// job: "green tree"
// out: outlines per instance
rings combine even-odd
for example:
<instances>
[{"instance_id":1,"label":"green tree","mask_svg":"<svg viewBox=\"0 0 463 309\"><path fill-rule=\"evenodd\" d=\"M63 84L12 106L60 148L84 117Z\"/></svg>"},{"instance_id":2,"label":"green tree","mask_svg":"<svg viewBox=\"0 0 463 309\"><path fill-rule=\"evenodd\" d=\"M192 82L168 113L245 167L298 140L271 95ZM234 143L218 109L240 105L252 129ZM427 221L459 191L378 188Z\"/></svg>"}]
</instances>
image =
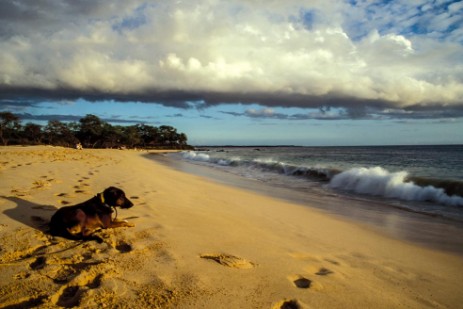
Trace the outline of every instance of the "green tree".
<instances>
[{"instance_id":1,"label":"green tree","mask_svg":"<svg viewBox=\"0 0 463 309\"><path fill-rule=\"evenodd\" d=\"M118 126L113 126L107 123L105 123L103 128L101 144L103 148L114 148L120 145L124 138L124 127Z\"/></svg>"},{"instance_id":2,"label":"green tree","mask_svg":"<svg viewBox=\"0 0 463 309\"><path fill-rule=\"evenodd\" d=\"M187 138L186 134L182 133L178 133L176 128L169 126L161 126L159 129L160 140L162 145L174 148L184 148L189 145L187 145Z\"/></svg>"},{"instance_id":3,"label":"green tree","mask_svg":"<svg viewBox=\"0 0 463 309\"><path fill-rule=\"evenodd\" d=\"M182 133L181 132L178 136L178 142L179 146L187 146L188 144L188 139L186 134Z\"/></svg>"},{"instance_id":4,"label":"green tree","mask_svg":"<svg viewBox=\"0 0 463 309\"><path fill-rule=\"evenodd\" d=\"M137 125L137 128L139 136L141 140L141 142L140 146L145 148L148 147L153 147L159 145L160 143L159 139L160 139L159 129L156 127L151 126L143 124L139 125Z\"/></svg>"},{"instance_id":5,"label":"green tree","mask_svg":"<svg viewBox=\"0 0 463 309\"><path fill-rule=\"evenodd\" d=\"M176 130L174 127L163 125L164 126L160 126L159 130L160 136L160 140L162 144L162 145L167 146L173 144L177 134Z\"/></svg>"},{"instance_id":6,"label":"green tree","mask_svg":"<svg viewBox=\"0 0 463 309\"><path fill-rule=\"evenodd\" d=\"M26 144L27 143L39 144L43 142L42 141L43 137L42 126L32 123L27 123L23 128L22 132L22 136Z\"/></svg>"},{"instance_id":7,"label":"green tree","mask_svg":"<svg viewBox=\"0 0 463 309\"><path fill-rule=\"evenodd\" d=\"M3 145L6 146L10 140L10 139L18 137L18 133L21 127L19 120L19 118L10 112L0 112L0 139Z\"/></svg>"},{"instance_id":8,"label":"green tree","mask_svg":"<svg viewBox=\"0 0 463 309\"><path fill-rule=\"evenodd\" d=\"M101 141L103 136L103 132L105 128L105 123L101 119L94 115L87 114L84 118L80 119L80 129L77 136L84 146L90 148L95 148Z\"/></svg>"},{"instance_id":9,"label":"green tree","mask_svg":"<svg viewBox=\"0 0 463 309\"><path fill-rule=\"evenodd\" d=\"M44 130L45 136L48 143L52 145L74 147L78 140L75 136L71 126L56 120L50 120Z\"/></svg>"},{"instance_id":10,"label":"green tree","mask_svg":"<svg viewBox=\"0 0 463 309\"><path fill-rule=\"evenodd\" d=\"M135 146L140 144L142 140L140 136L138 131L137 126L126 126L128 127L124 127L123 134L123 138L122 143L131 148Z\"/></svg>"},{"instance_id":11,"label":"green tree","mask_svg":"<svg viewBox=\"0 0 463 309\"><path fill-rule=\"evenodd\" d=\"M44 141L50 144L57 145L74 147L80 140L84 146L93 148L98 147L113 148L118 146L137 147L160 147L183 148L191 148L187 143L187 136L183 133L178 133L176 128L169 126L156 127L143 124L139 124L132 126L114 126L103 121L95 115L88 114L78 122L64 123L57 120L52 120L44 127L37 124L29 123L22 127L18 117L9 112L0 112L0 142L4 145L11 143L40 144Z\"/></svg>"}]
</instances>

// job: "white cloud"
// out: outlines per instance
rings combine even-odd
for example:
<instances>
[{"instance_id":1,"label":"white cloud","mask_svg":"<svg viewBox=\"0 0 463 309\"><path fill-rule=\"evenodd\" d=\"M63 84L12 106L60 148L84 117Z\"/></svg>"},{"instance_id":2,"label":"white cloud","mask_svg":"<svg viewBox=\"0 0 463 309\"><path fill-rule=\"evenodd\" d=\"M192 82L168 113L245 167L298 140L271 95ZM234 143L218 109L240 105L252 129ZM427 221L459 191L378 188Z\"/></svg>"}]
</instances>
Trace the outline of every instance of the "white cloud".
<instances>
[{"instance_id":1,"label":"white cloud","mask_svg":"<svg viewBox=\"0 0 463 309\"><path fill-rule=\"evenodd\" d=\"M197 1L171 2L119 1L107 6L92 2L63 1L60 5L52 5L53 1L4 1L0 6L10 17L1 21L0 87L4 89L15 87L54 90L69 89L85 95L89 91L103 93L109 97L121 95L142 96L146 93L177 91L200 93L249 94L262 93L279 95L275 105L289 106L294 103L285 102L285 95L302 96L298 105L317 106L317 102L309 99L318 96L387 102L392 106L433 105L454 106L463 104L463 54L461 29L449 30L446 37L441 34L461 20L462 2L454 3L434 16L436 8L430 7L426 1L395 1L388 5L372 5L361 0L354 6L342 1L313 1L308 4L298 1ZM424 23L430 35L399 32L401 28L422 27Z\"/></svg>"}]
</instances>

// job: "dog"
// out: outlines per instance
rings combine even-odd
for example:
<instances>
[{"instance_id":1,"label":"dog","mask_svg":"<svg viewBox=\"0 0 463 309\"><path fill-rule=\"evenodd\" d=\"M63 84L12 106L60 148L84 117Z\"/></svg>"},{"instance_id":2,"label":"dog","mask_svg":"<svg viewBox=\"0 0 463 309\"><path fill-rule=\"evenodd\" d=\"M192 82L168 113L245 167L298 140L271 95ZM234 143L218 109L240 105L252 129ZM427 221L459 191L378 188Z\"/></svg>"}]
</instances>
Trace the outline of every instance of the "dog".
<instances>
[{"instance_id":1,"label":"dog","mask_svg":"<svg viewBox=\"0 0 463 309\"><path fill-rule=\"evenodd\" d=\"M72 206L66 206L58 209L52 217L49 224L50 230L50 234L54 236L60 236L68 239L77 240L87 240L94 239L92 233L99 229L103 229L121 227L133 227L134 225L124 220L120 220L112 219L113 208L118 207L125 209L130 208L134 205L125 195L124 191L115 187L110 187L92 198L82 203Z\"/></svg>"}]
</instances>

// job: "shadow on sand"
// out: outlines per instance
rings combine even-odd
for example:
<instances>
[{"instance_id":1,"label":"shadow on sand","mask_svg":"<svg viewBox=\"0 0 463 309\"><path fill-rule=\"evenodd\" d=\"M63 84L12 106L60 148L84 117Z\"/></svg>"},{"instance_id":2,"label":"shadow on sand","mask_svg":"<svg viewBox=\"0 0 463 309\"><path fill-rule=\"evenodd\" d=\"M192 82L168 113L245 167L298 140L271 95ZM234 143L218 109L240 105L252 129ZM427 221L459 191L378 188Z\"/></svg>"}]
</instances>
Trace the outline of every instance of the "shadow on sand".
<instances>
[{"instance_id":1,"label":"shadow on sand","mask_svg":"<svg viewBox=\"0 0 463 309\"><path fill-rule=\"evenodd\" d=\"M30 227L38 230L42 232L48 232L48 223L50 219L53 214L58 208L54 206L50 205L43 205L31 202L17 197L11 196L8 197L4 196L0 197L4 199L12 202L16 204L15 208L4 210L3 214L21 223Z\"/></svg>"}]
</instances>

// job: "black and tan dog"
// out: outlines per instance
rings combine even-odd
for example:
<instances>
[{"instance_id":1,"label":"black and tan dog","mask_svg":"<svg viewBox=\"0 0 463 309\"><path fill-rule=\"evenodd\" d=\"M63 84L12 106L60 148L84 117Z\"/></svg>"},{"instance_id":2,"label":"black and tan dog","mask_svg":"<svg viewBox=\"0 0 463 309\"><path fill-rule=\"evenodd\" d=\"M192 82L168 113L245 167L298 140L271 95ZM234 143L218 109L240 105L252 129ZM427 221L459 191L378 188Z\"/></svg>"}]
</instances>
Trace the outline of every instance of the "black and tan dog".
<instances>
[{"instance_id":1,"label":"black and tan dog","mask_svg":"<svg viewBox=\"0 0 463 309\"><path fill-rule=\"evenodd\" d=\"M126 197L124 192L120 189L115 187L110 187L89 200L73 206L68 206L60 208L52 217L49 225L51 234L55 236L59 236L74 240L85 239L93 239L92 233L100 228L131 227L134 225L124 220L123 221L112 219L113 207L128 208L132 207L133 203Z\"/></svg>"}]
</instances>

